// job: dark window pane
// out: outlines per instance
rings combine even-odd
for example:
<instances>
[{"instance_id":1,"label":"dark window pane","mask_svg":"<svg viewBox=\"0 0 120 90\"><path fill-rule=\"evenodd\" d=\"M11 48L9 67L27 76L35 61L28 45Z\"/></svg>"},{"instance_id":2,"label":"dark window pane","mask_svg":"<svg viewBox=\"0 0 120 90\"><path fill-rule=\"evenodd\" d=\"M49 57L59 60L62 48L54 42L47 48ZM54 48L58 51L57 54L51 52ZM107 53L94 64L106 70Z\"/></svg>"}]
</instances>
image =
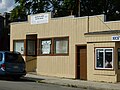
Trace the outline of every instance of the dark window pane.
<instances>
[{"instance_id":1,"label":"dark window pane","mask_svg":"<svg viewBox=\"0 0 120 90\"><path fill-rule=\"evenodd\" d=\"M6 62L17 63L23 63L24 61L24 60L20 54L12 53L6 53L5 56L5 60Z\"/></svg>"},{"instance_id":2,"label":"dark window pane","mask_svg":"<svg viewBox=\"0 0 120 90\"><path fill-rule=\"evenodd\" d=\"M120 49L118 49L118 67L120 70Z\"/></svg>"},{"instance_id":3,"label":"dark window pane","mask_svg":"<svg viewBox=\"0 0 120 90\"><path fill-rule=\"evenodd\" d=\"M3 57L1 52L0 55L0 61L2 61L2 57Z\"/></svg>"},{"instance_id":4,"label":"dark window pane","mask_svg":"<svg viewBox=\"0 0 120 90\"><path fill-rule=\"evenodd\" d=\"M106 49L105 52L105 68L112 68L112 49L108 49L110 50Z\"/></svg>"},{"instance_id":5,"label":"dark window pane","mask_svg":"<svg viewBox=\"0 0 120 90\"><path fill-rule=\"evenodd\" d=\"M97 49L96 52L97 63L96 66L98 68L103 68L103 50L101 49Z\"/></svg>"},{"instance_id":6,"label":"dark window pane","mask_svg":"<svg viewBox=\"0 0 120 90\"><path fill-rule=\"evenodd\" d=\"M36 54L35 51L35 47L36 43L35 40L27 40L27 55L35 55Z\"/></svg>"}]
</instances>

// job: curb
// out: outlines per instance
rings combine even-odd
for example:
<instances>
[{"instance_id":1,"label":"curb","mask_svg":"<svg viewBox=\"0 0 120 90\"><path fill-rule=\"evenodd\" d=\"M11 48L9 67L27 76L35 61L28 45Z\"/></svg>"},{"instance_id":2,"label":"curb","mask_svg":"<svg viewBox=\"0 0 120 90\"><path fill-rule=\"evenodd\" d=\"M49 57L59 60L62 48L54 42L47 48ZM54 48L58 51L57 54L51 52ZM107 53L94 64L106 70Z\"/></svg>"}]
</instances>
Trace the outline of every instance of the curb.
<instances>
[{"instance_id":1,"label":"curb","mask_svg":"<svg viewBox=\"0 0 120 90\"><path fill-rule=\"evenodd\" d=\"M38 80L35 82L40 83L50 84L63 86L75 88L80 88L90 90L120 90L120 89L114 89L110 88L112 89L108 88L104 88L100 87L99 88L91 86L86 86L80 85L76 85L64 83L63 84L57 83L48 82L40 80L41 81Z\"/></svg>"},{"instance_id":2,"label":"curb","mask_svg":"<svg viewBox=\"0 0 120 90\"><path fill-rule=\"evenodd\" d=\"M98 87L97 85L99 84L94 85L91 83L90 85L85 83L80 82L82 83L81 84L77 83L76 85L73 81L73 83L67 83L63 81L62 83L62 79L58 80L59 79L56 79L52 78L54 79L49 78L49 80L47 77L47 79L44 77L45 78L41 77L37 77L28 76L24 77L25 79L35 81L37 83L41 83L50 84L63 86L76 88L80 88L90 90L120 90L120 88L118 89L117 87L114 89L115 88L109 85L105 87L105 86L102 87L101 83ZM37 75L36 74L36 76L37 76ZM107 84L106 83L106 85L107 85Z\"/></svg>"}]
</instances>

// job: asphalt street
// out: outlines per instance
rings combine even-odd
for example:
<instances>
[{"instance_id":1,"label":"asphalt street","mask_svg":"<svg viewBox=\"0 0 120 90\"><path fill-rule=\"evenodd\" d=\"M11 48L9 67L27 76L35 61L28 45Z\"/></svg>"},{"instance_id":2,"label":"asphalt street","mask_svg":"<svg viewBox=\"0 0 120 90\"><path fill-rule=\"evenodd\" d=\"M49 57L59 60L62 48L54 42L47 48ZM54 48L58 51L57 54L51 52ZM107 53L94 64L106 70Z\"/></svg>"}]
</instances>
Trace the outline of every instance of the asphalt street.
<instances>
[{"instance_id":1,"label":"asphalt street","mask_svg":"<svg viewBox=\"0 0 120 90\"><path fill-rule=\"evenodd\" d=\"M40 83L38 83L34 81L25 79L16 80L12 80L6 79L8 80L4 79L0 79L0 90L85 90L87 89L74 88L76 87L63 86L50 84Z\"/></svg>"}]
</instances>

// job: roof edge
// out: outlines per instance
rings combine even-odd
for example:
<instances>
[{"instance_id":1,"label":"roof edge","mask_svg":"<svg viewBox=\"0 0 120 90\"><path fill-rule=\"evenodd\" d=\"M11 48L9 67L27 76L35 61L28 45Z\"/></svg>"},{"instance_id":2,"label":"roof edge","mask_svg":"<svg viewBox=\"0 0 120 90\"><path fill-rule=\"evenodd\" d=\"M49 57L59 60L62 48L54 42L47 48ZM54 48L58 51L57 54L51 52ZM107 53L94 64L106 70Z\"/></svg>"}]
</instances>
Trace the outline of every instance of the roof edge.
<instances>
[{"instance_id":1,"label":"roof edge","mask_svg":"<svg viewBox=\"0 0 120 90\"><path fill-rule=\"evenodd\" d=\"M108 31L104 31L94 32L90 32L83 34L86 35L95 35L108 34L116 34L120 33L120 30L106 30Z\"/></svg>"}]
</instances>

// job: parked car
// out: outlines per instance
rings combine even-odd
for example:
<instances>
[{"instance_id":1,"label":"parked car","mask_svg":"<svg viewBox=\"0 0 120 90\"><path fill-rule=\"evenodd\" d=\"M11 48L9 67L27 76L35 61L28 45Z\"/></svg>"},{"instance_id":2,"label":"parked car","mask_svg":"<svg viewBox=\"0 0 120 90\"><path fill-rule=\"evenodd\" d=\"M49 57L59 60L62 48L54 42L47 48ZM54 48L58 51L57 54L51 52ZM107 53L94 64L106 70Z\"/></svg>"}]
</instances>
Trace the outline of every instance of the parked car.
<instances>
[{"instance_id":1,"label":"parked car","mask_svg":"<svg viewBox=\"0 0 120 90\"><path fill-rule=\"evenodd\" d=\"M9 76L13 78L18 79L23 76L26 75L25 64L25 62L21 54L18 52L3 51L0 51L0 76Z\"/></svg>"}]
</instances>

